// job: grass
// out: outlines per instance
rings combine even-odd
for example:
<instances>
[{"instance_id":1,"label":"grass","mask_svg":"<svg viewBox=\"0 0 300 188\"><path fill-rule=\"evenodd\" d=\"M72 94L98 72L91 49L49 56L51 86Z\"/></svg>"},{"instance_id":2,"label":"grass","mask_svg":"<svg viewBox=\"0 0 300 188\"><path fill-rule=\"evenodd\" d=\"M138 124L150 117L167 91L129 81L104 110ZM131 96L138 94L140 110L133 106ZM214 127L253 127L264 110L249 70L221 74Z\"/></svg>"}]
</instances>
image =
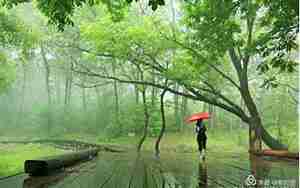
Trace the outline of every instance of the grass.
<instances>
[{"instance_id":1,"label":"grass","mask_svg":"<svg viewBox=\"0 0 300 188\"><path fill-rule=\"evenodd\" d=\"M213 131L207 130L208 137L207 146L208 150L223 151L234 152L238 153L243 152L248 152L248 129L233 130L233 131L219 129L218 131ZM197 152L196 134L194 133L192 128L187 128L183 130L185 131L179 133L167 132L162 139L160 147L162 151L190 152ZM68 139L74 139L103 144L104 143L108 144L124 145L133 148L135 148L140 138L139 135L134 137L124 136L116 138L111 138L103 136L96 136L85 134L74 133L72 134L63 135L61 138ZM297 152L299 151L298 146L298 135L295 130L288 129L284 131L284 138L281 140L288 145L290 151ZM156 138L154 137L147 137L142 149L153 151ZM270 131L276 138L276 134L271 130ZM263 147L267 148L266 146Z\"/></svg>"},{"instance_id":2,"label":"grass","mask_svg":"<svg viewBox=\"0 0 300 188\"><path fill-rule=\"evenodd\" d=\"M4 145L0 145L0 177L12 175L21 172L23 172L23 169L24 161L28 159L32 159L53 155L60 154L64 152L63 150L57 149L53 147L45 145L31 144L27 144L25 145L21 144L15 145L17 144L6 144Z\"/></svg>"},{"instance_id":3,"label":"grass","mask_svg":"<svg viewBox=\"0 0 300 188\"><path fill-rule=\"evenodd\" d=\"M30 159L63 153L64 151L46 145L30 144L24 145L20 144L16 145L11 144L5 145L0 145L0 176L7 176L18 172L23 171L23 164L26 159ZM231 132L227 130L221 130L213 131L208 130L208 137L207 148L208 152L219 152L238 153L240 154L248 152L248 130L244 129L237 131L235 130ZM186 153L197 152L196 134L194 133L192 128L188 127L183 132L177 133L173 133L167 132L163 138L160 147L162 152L167 152L172 151ZM123 145L133 149L135 149L140 137L141 136L136 136L132 137L126 136L115 138L110 138L102 136L97 136L89 134L78 132L79 133L67 134L55 137L58 139L73 139L102 144L110 144ZM290 151L298 152L298 135L295 131L287 130L285 132L289 137L289 145ZM156 139L155 137L148 137L143 146L143 150L154 152L154 146ZM297 135L288 135L288 133L291 134L297 134ZM8 138L8 140L12 140L12 138Z\"/></svg>"},{"instance_id":4,"label":"grass","mask_svg":"<svg viewBox=\"0 0 300 188\"><path fill-rule=\"evenodd\" d=\"M208 132L208 137L207 146L208 150L214 150L219 151L221 150L231 152L248 152L248 133L246 129L238 133L234 133L224 132L221 131L217 132ZM191 152L197 152L198 148L196 140L196 135L191 128L191 130L187 129L182 132L176 133L169 132L165 134L162 140L160 145L161 151ZM80 140L89 141L101 144L110 144L123 145L135 149L136 146L141 136L128 137L130 136L124 136L116 138L108 138L101 136L97 137L95 136L87 135L83 136L79 134L71 134L69 135L64 135L63 138ZM153 151L156 140L156 137L147 137L143 146L143 150Z\"/></svg>"}]
</instances>

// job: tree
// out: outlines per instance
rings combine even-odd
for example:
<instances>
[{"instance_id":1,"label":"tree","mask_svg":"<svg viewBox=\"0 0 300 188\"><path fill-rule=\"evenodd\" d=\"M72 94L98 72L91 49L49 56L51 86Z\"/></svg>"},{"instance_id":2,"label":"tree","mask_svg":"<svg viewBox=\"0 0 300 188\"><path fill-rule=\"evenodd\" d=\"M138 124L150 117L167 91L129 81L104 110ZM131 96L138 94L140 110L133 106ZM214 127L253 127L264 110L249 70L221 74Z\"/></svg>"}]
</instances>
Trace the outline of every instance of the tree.
<instances>
[{"instance_id":1,"label":"tree","mask_svg":"<svg viewBox=\"0 0 300 188\"><path fill-rule=\"evenodd\" d=\"M160 74L181 85L189 93L184 93L167 87L170 92L201 101L217 106L234 114L250 125L251 133L250 147L254 150L260 150L260 136L267 145L275 149L287 148L273 139L263 127L261 118L249 89L248 68L253 56L259 56L262 60L257 69L266 77L266 84L272 84L274 77L268 77L266 73L275 68L281 71L293 72L297 64L291 59L289 54L297 47L295 40L298 30L298 2L293 0L276 2L267 0L259 1L251 0L229 1L224 2L203 0L205 1L189 1L185 3L186 10L185 33L175 39L169 35L170 31L166 30L158 24L153 28L162 30L155 34L142 31L137 27L130 27L129 36L133 41L125 41L129 38L118 31L125 31L129 27L128 22L120 22L115 25L103 22L101 27L98 27L97 32L85 30L85 35L101 37L101 43L96 44L96 54L103 57L107 56L128 61L127 63L137 62L146 67L150 67L156 70L156 74ZM68 1L61 6L69 6L64 11L62 7L55 10L46 3L40 9L62 29L65 24L71 23L70 17L73 13L75 5L83 5L87 1L79 1L75 3ZM205 75L200 75L208 70L214 71L218 78L229 83L233 87L235 87L242 97L249 113L245 112L239 105L232 101L228 95L222 93L219 86L212 84L212 80ZM89 75L110 79L114 79L120 82L136 84L146 84L163 89L163 85L159 83L144 82L128 80L89 71ZM181 54L174 58L185 59L185 62L180 63L175 60L171 67L165 67L163 55L169 56L167 51L173 48L181 48ZM158 5L163 5L165 1L151 1L149 4L156 9ZM236 73L229 75L223 69L224 65L229 70L233 67ZM179 68L185 68L191 75L178 71ZM115 33L119 34L113 40L107 36ZM109 46L104 45L103 38L108 42ZM123 20L128 20L128 16L124 15ZM4 1L4 5L9 5L8 1ZM10 4L16 4L23 1L18 1ZM121 44L114 44L116 40ZM160 37L162 32L165 37ZM150 44L145 41L155 42ZM119 5L125 4L115 3Z\"/></svg>"},{"instance_id":2,"label":"tree","mask_svg":"<svg viewBox=\"0 0 300 188\"><path fill-rule=\"evenodd\" d=\"M15 64L13 62L9 61L5 54L0 52L0 93L1 93L6 89L8 88L11 83L15 80L15 73L16 75Z\"/></svg>"},{"instance_id":3,"label":"tree","mask_svg":"<svg viewBox=\"0 0 300 188\"><path fill-rule=\"evenodd\" d=\"M45 82L47 93L47 103L48 107L47 118L47 127L48 135L50 135L51 128L52 124L52 98L50 84L50 76L51 70L50 72L50 67L46 54L45 48L42 43L41 46L41 53L43 61L43 62L45 69Z\"/></svg>"},{"instance_id":4,"label":"tree","mask_svg":"<svg viewBox=\"0 0 300 188\"><path fill-rule=\"evenodd\" d=\"M250 145L253 150L260 150L260 134L267 145L273 148L280 149L286 147L271 137L262 125L261 118L250 92L248 82L248 64L252 57L261 53L256 48L259 43L254 47L254 34L253 27L256 23L252 11L259 12L259 7L255 4L246 4L224 3L219 4L215 1L203 1L191 3L187 5L187 16L186 21L188 30L185 35L182 35L176 39L169 35L171 32L166 29L162 24L156 23L151 26L151 22L143 21L145 25L141 26L130 26L126 20L119 23L110 24L106 20L96 26L88 25L83 33L93 41L100 41L95 43L95 51L89 51L90 53L104 57L109 56L117 59L121 59L127 63L139 63L148 68L155 69L156 73L165 77L181 85L188 93L177 91L171 88L167 88L168 91L196 100L202 101L219 107L236 115L251 126L253 136L253 131L256 138L251 140ZM241 95L250 114L244 111L240 106L230 99L229 94L221 89L225 83L236 89ZM159 83L145 82L129 80L120 77L116 77L91 71L90 75L116 80L123 83L140 84L145 84L163 89L166 87ZM172 66L166 68L166 59L163 57L170 57L168 54L172 48L179 48L181 52L176 55L173 60ZM242 15L240 20L238 20L238 11L233 8L242 10ZM142 28L143 26L148 31L155 31L157 32L145 32ZM111 38L120 42L116 45ZM212 72L211 77L205 73ZM219 10L224 11L219 15ZM235 71L235 75L233 74L232 67ZM245 23L246 27L241 26ZM160 31L156 31L159 27Z\"/></svg>"},{"instance_id":5,"label":"tree","mask_svg":"<svg viewBox=\"0 0 300 188\"><path fill-rule=\"evenodd\" d=\"M158 157L160 153L160 143L162 139L165 132L166 126L165 112L164 101L164 97L166 93L167 90L164 89L161 93L160 96L160 106L161 116L161 120L162 124L160 132L155 144L155 155Z\"/></svg>"},{"instance_id":6,"label":"tree","mask_svg":"<svg viewBox=\"0 0 300 188\"><path fill-rule=\"evenodd\" d=\"M140 140L137 147L137 150L140 151L145 140L148 134L149 120L149 115L147 102L146 89L146 85L142 85L142 100L143 104L144 118L144 126L142 138ZM138 67L140 75L140 80L143 82L145 78L144 77L144 73L138 65Z\"/></svg>"},{"instance_id":7,"label":"tree","mask_svg":"<svg viewBox=\"0 0 300 188\"><path fill-rule=\"evenodd\" d=\"M250 127L250 150L261 150L261 145L260 141L261 137L269 147L276 149L287 148L271 137L267 132L262 125L262 121L256 105L250 92L249 86L248 69L253 57L258 56L262 58L262 62L258 65L258 69L263 73L267 72L270 68L277 68L282 72L293 72L297 64L289 58L293 49L297 48L295 41L298 30L298 22L294 17L298 17L297 10L291 7L294 1L277 2L273 3L269 1L255 1L247 0L243 1L228 1L224 2L214 1L195 1L186 4L186 22L189 29L193 31L191 43L187 47L194 55L204 62L208 60L215 64L223 59L228 54L237 76L237 83L234 79L229 78L220 71L217 70L221 75L234 85L241 95L249 113L250 117L247 117L244 121L248 123ZM202 55L209 50L209 56ZM263 12L264 8L269 8L267 12ZM283 13L282 10L287 11L291 13ZM281 12L285 15L283 19ZM286 20L291 17L291 21ZM275 11L274 7L278 8Z\"/></svg>"},{"instance_id":8,"label":"tree","mask_svg":"<svg viewBox=\"0 0 300 188\"><path fill-rule=\"evenodd\" d=\"M15 78L16 70L15 70L17 62L15 61L16 59L13 60L8 57L9 51L8 49L15 52L15 54L18 58L20 63L25 63L28 58L33 47L36 41L36 37L33 32L29 31L31 30L25 26L16 15L0 7L0 46L1 44L0 53L0 92L5 89L13 82Z\"/></svg>"}]
</instances>

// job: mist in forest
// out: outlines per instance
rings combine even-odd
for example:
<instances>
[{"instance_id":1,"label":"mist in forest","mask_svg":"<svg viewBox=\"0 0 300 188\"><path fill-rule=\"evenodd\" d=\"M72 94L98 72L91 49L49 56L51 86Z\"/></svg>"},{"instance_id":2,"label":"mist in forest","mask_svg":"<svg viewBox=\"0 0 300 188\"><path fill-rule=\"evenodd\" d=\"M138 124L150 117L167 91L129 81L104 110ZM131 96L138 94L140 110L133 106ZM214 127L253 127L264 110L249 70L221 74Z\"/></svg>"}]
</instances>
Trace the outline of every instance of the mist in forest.
<instances>
[{"instance_id":1,"label":"mist in forest","mask_svg":"<svg viewBox=\"0 0 300 188\"><path fill-rule=\"evenodd\" d=\"M84 187L215 187L219 186L228 187L252 186L270 182L271 187L283 179L293 187L299 186L299 121L299 54L298 50L299 32L299 4L292 1L283 2L253 1L180 1L176 0L100 1L34 1L0 1L0 187L13 186L13 181L20 187L81 187L74 179L84 183ZM47 164L49 169L61 170L57 175L36 171L34 159L40 159ZM47 174L47 178L35 179L36 175ZM50 155L57 162L49 162ZM76 162L92 160L81 164ZM72 167L64 166L72 163Z\"/></svg>"}]
</instances>

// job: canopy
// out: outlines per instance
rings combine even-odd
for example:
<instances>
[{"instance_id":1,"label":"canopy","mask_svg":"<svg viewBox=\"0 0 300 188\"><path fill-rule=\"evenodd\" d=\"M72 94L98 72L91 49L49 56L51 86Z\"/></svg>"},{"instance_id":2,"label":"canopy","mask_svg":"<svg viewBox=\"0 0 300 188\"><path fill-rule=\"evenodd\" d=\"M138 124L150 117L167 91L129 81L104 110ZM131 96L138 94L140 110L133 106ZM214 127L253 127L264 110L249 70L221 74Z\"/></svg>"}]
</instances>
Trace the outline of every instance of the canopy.
<instances>
[{"instance_id":1,"label":"canopy","mask_svg":"<svg viewBox=\"0 0 300 188\"><path fill-rule=\"evenodd\" d=\"M188 123L189 123L202 119L208 119L210 118L210 114L207 112L199 112L201 113L197 113L192 115L188 117L187 117L185 121Z\"/></svg>"}]
</instances>

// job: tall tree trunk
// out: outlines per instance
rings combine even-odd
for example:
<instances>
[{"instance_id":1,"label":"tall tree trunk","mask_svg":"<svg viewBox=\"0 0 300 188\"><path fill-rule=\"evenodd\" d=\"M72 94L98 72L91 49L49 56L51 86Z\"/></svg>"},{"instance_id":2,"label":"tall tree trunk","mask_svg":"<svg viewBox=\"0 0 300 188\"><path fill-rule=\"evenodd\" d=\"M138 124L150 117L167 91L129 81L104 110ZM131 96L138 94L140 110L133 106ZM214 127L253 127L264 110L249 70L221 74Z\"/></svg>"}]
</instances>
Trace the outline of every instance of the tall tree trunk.
<instances>
[{"instance_id":1,"label":"tall tree trunk","mask_svg":"<svg viewBox=\"0 0 300 188\"><path fill-rule=\"evenodd\" d=\"M241 87L241 94L244 100L246 106L250 114L249 125L250 126L249 131L249 139L250 151L256 152L260 152L262 149L262 142L261 144L262 138L262 130L261 132L262 123L260 115L252 97L249 90L247 73L243 73L241 77L240 85Z\"/></svg>"},{"instance_id":2,"label":"tall tree trunk","mask_svg":"<svg viewBox=\"0 0 300 188\"><path fill-rule=\"evenodd\" d=\"M242 134L242 130L246 128L244 121L240 118L239 120L237 117L237 125L239 125L239 129L237 130L239 130L238 135L239 133L238 138L238 144L241 145L242 145L244 138ZM243 100L243 99L240 95L240 99L239 103L240 101L240 106L243 111L246 112L246 110Z\"/></svg>"},{"instance_id":3,"label":"tall tree trunk","mask_svg":"<svg viewBox=\"0 0 300 188\"><path fill-rule=\"evenodd\" d=\"M60 103L61 101L61 95L60 80L59 73L60 72L56 71L55 76L55 82L56 96L56 104L58 105L62 104Z\"/></svg>"},{"instance_id":4,"label":"tall tree trunk","mask_svg":"<svg viewBox=\"0 0 300 188\"><path fill-rule=\"evenodd\" d=\"M242 96L240 98L240 105L242 110L245 111L246 111L246 110ZM243 128L244 124L243 120L241 119L239 119L240 123L239 121L240 127L241 128Z\"/></svg>"},{"instance_id":5,"label":"tall tree trunk","mask_svg":"<svg viewBox=\"0 0 300 188\"><path fill-rule=\"evenodd\" d=\"M186 97L182 96L181 99L182 97L181 110L181 121L180 119L181 125L181 130L183 130L184 126L184 120L186 117L188 113L187 114L188 107L187 109L188 105L188 99Z\"/></svg>"},{"instance_id":6,"label":"tall tree trunk","mask_svg":"<svg viewBox=\"0 0 300 188\"><path fill-rule=\"evenodd\" d=\"M69 114L70 106L70 101L72 89L72 78L71 63L66 63L64 69L65 67L65 77L64 100L64 114L63 119L64 123L67 123ZM69 127L65 127L64 130L66 133L69 129Z\"/></svg>"},{"instance_id":7,"label":"tall tree trunk","mask_svg":"<svg viewBox=\"0 0 300 188\"><path fill-rule=\"evenodd\" d=\"M176 128L180 131L181 124L179 110L179 96L175 94L174 95L174 112L175 124ZM179 85L175 84L174 88L177 92L178 88L178 86Z\"/></svg>"},{"instance_id":8,"label":"tall tree trunk","mask_svg":"<svg viewBox=\"0 0 300 188\"><path fill-rule=\"evenodd\" d=\"M68 91L68 105L72 104L71 103L72 89L73 75L73 71L72 73L71 68L70 66L69 73L69 77L70 75L69 82L68 88L69 86Z\"/></svg>"},{"instance_id":9,"label":"tall tree trunk","mask_svg":"<svg viewBox=\"0 0 300 188\"><path fill-rule=\"evenodd\" d=\"M23 120L24 116L25 101L26 91L27 74L26 73L27 69L25 68L27 68L26 63L25 61L21 61L22 66L23 70L23 74L22 87L22 94L20 108L19 106L18 118L16 118L16 126L18 127L20 123Z\"/></svg>"},{"instance_id":10,"label":"tall tree trunk","mask_svg":"<svg viewBox=\"0 0 300 188\"><path fill-rule=\"evenodd\" d=\"M218 114L219 116L218 112L218 108L215 106L214 105L213 112L213 117L212 117L214 120L213 119L214 123L214 129L216 130L217 129L218 121Z\"/></svg>"},{"instance_id":11,"label":"tall tree trunk","mask_svg":"<svg viewBox=\"0 0 300 188\"><path fill-rule=\"evenodd\" d=\"M204 102L202 104L203 106L202 107L203 109L201 110L206 111L207 110L207 106L208 104Z\"/></svg>"},{"instance_id":12,"label":"tall tree trunk","mask_svg":"<svg viewBox=\"0 0 300 188\"><path fill-rule=\"evenodd\" d=\"M48 61L46 57L46 55L45 50L43 45L41 45L41 52L43 60L43 61L45 68L45 81L47 93L48 111L47 119L47 123L48 135L50 135L52 119L52 101L51 97L50 82L50 69Z\"/></svg>"},{"instance_id":13,"label":"tall tree trunk","mask_svg":"<svg viewBox=\"0 0 300 188\"><path fill-rule=\"evenodd\" d=\"M122 133L122 124L120 123L120 119L119 115L120 115L119 103L119 99L118 84L116 80L115 79L113 83L114 91L114 99L115 105L114 103L115 109L115 116L116 122L119 127L119 135L123 134ZM113 75L116 76L116 66L114 61L112 64Z\"/></svg>"},{"instance_id":14,"label":"tall tree trunk","mask_svg":"<svg viewBox=\"0 0 300 188\"><path fill-rule=\"evenodd\" d=\"M82 91L82 99L83 109L85 113L87 111L87 107L86 94L86 90L83 86Z\"/></svg>"},{"instance_id":15,"label":"tall tree trunk","mask_svg":"<svg viewBox=\"0 0 300 188\"><path fill-rule=\"evenodd\" d=\"M69 107L70 103L70 99L72 94L72 77L71 64L67 64L66 69L66 71L65 75L66 73L65 89L65 97L64 101L65 105L65 111L67 111Z\"/></svg>"},{"instance_id":16,"label":"tall tree trunk","mask_svg":"<svg viewBox=\"0 0 300 188\"><path fill-rule=\"evenodd\" d=\"M273 149L287 149L287 147L271 136L265 129L262 124L261 116L260 115L252 97L249 90L248 79L248 60L246 59L240 60L236 54L234 49L230 49L229 52L230 57L233 64L236 70L239 79L240 87L240 93L250 115L250 118L248 118L249 132L249 138L250 152L260 152L262 149L262 145L261 141L263 140L266 145Z\"/></svg>"},{"instance_id":17,"label":"tall tree trunk","mask_svg":"<svg viewBox=\"0 0 300 188\"><path fill-rule=\"evenodd\" d=\"M68 73L66 73L65 87L65 91L64 95L65 93L64 99L65 111L66 111L68 104L68 96L69 82L69 78Z\"/></svg>"},{"instance_id":18,"label":"tall tree trunk","mask_svg":"<svg viewBox=\"0 0 300 188\"><path fill-rule=\"evenodd\" d=\"M135 102L137 106L139 103L139 94L138 85L136 85L134 86L135 96Z\"/></svg>"},{"instance_id":19,"label":"tall tree trunk","mask_svg":"<svg viewBox=\"0 0 300 188\"><path fill-rule=\"evenodd\" d=\"M213 129L214 123L214 114L213 114L214 106L212 104L208 104L208 111L210 115L211 113L212 117L208 120L208 129Z\"/></svg>"},{"instance_id":20,"label":"tall tree trunk","mask_svg":"<svg viewBox=\"0 0 300 188\"><path fill-rule=\"evenodd\" d=\"M230 125L229 129L230 127L229 131L231 134L233 130L233 126L234 122L232 117L228 117L230 118L230 123L229 127Z\"/></svg>"},{"instance_id":21,"label":"tall tree trunk","mask_svg":"<svg viewBox=\"0 0 300 188\"><path fill-rule=\"evenodd\" d=\"M146 96L146 88L144 84L142 87L142 97L144 113L144 128L143 135L138 144L137 149L138 153L140 151L145 140L147 136L148 132L149 120L149 116L147 103ZM144 79L143 72L141 72L141 80L143 81Z\"/></svg>"},{"instance_id":22,"label":"tall tree trunk","mask_svg":"<svg viewBox=\"0 0 300 188\"><path fill-rule=\"evenodd\" d=\"M139 90L138 85L134 85L135 99L136 105L140 104L139 103ZM134 79L139 80L140 74L139 76L139 72L136 73L136 78Z\"/></svg>"},{"instance_id":23,"label":"tall tree trunk","mask_svg":"<svg viewBox=\"0 0 300 188\"><path fill-rule=\"evenodd\" d=\"M167 90L163 90L160 96L160 106L161 114L162 124L160 132L155 144L155 155L158 157L160 153L160 142L165 132L166 126L165 114L164 107L164 97Z\"/></svg>"},{"instance_id":24,"label":"tall tree trunk","mask_svg":"<svg viewBox=\"0 0 300 188\"><path fill-rule=\"evenodd\" d=\"M151 103L152 109L155 105L155 103L157 91L156 92L157 88L156 87L152 87L151 92ZM152 83L154 83L155 85L156 81L155 74L154 73L154 69L151 70L152 79Z\"/></svg>"},{"instance_id":25,"label":"tall tree trunk","mask_svg":"<svg viewBox=\"0 0 300 188\"><path fill-rule=\"evenodd\" d=\"M86 94L86 88L84 87L81 88L82 94L82 102L83 110L86 114L87 109L87 105ZM86 75L82 75L81 82L82 85L84 85L86 80Z\"/></svg>"},{"instance_id":26,"label":"tall tree trunk","mask_svg":"<svg viewBox=\"0 0 300 188\"><path fill-rule=\"evenodd\" d=\"M95 91L97 100L97 107L96 114L96 118L95 129L97 133L99 129L99 124L101 120L100 114L99 114L101 107L101 100L100 91L98 87L95 87Z\"/></svg>"}]
</instances>

